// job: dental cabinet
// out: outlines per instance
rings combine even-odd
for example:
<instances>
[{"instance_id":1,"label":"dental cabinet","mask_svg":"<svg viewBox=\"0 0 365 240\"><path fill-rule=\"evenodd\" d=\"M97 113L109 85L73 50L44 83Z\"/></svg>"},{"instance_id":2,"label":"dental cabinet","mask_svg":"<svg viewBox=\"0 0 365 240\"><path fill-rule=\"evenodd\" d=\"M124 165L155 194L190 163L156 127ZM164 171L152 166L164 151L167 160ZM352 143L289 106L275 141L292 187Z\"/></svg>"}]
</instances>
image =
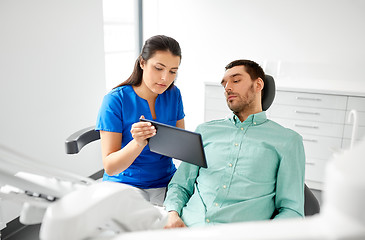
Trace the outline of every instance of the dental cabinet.
<instances>
[{"instance_id":1,"label":"dental cabinet","mask_svg":"<svg viewBox=\"0 0 365 240\"><path fill-rule=\"evenodd\" d=\"M294 130L302 135L306 157L306 169L305 180L307 185L313 189L323 190L324 176L324 171L327 161L337 152L350 148L351 144L356 144L365 134L365 93L357 93L309 89L287 88L282 88L278 87L274 101L272 105L267 112L267 117L283 126ZM227 107L224 95L223 89L218 83L205 83L205 99L204 120L207 121L224 117L231 113L230 109Z\"/></svg>"}]
</instances>

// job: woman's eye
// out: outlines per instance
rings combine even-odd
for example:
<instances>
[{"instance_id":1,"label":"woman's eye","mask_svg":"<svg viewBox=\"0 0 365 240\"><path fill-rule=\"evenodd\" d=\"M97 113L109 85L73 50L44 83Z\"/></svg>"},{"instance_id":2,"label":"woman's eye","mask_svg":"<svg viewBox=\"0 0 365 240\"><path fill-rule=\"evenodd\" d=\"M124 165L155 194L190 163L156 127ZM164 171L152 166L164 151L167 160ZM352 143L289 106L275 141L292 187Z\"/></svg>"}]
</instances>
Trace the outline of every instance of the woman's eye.
<instances>
[{"instance_id":1,"label":"woman's eye","mask_svg":"<svg viewBox=\"0 0 365 240\"><path fill-rule=\"evenodd\" d=\"M159 71L164 70L162 68L156 67L154 68Z\"/></svg>"},{"instance_id":2,"label":"woman's eye","mask_svg":"<svg viewBox=\"0 0 365 240\"><path fill-rule=\"evenodd\" d=\"M178 72L174 71L170 71L171 74L176 74Z\"/></svg>"}]
</instances>

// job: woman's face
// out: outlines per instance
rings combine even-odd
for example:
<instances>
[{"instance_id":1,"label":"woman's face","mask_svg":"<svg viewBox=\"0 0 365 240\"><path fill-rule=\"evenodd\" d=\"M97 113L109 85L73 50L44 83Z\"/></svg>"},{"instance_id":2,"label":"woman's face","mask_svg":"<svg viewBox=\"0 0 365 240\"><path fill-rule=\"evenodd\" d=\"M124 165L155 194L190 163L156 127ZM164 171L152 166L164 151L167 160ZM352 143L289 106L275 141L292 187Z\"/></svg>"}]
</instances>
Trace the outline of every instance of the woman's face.
<instances>
[{"instance_id":1,"label":"woman's face","mask_svg":"<svg viewBox=\"0 0 365 240\"><path fill-rule=\"evenodd\" d=\"M172 84L176 77L177 72L180 62L180 57L174 55L168 51L157 51L150 59L146 61L141 58L140 66L143 70L142 81L142 86L146 87L151 91L156 94L162 94Z\"/></svg>"}]
</instances>

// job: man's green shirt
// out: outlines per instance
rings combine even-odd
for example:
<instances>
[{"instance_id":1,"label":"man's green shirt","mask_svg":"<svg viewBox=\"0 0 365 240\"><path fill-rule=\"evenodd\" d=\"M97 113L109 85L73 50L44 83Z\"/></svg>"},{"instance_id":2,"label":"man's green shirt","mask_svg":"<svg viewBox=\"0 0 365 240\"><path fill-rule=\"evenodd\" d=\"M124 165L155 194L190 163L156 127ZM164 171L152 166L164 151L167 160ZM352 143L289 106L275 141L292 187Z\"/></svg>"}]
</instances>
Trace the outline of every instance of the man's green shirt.
<instances>
[{"instance_id":1,"label":"man's green shirt","mask_svg":"<svg viewBox=\"0 0 365 240\"><path fill-rule=\"evenodd\" d=\"M249 116L244 122L240 122L237 116L233 115L229 118L207 122L198 126L196 131L202 135L203 142L208 168L202 168L188 163L182 162L170 183L164 205L167 211L177 211L187 226L198 226L210 224L265 220L272 217L274 210L279 211L275 218L304 217L304 183L305 157L302 137L295 132L267 119L265 111Z\"/></svg>"}]
</instances>

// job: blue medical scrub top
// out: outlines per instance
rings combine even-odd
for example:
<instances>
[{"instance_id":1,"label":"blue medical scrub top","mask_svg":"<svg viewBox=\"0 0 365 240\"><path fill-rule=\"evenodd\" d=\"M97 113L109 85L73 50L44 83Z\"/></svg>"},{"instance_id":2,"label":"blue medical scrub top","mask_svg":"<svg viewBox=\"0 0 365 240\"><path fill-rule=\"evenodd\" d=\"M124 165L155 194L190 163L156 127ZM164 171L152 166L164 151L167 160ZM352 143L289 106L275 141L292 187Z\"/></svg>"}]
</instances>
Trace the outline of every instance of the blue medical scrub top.
<instances>
[{"instance_id":1,"label":"blue medical scrub top","mask_svg":"<svg viewBox=\"0 0 365 240\"><path fill-rule=\"evenodd\" d=\"M122 133L122 148L128 144L133 139L130 132L132 124L138 121L142 114L147 119L152 119L152 115L147 101L138 96L130 85L114 88L104 98L98 116L95 130L105 131ZM118 174L111 176L105 173L102 180L109 181L120 182L141 188L153 188L166 187L176 170L171 158L150 151L148 144L128 169ZM170 125L175 127L177 121L183 119L185 115L183 109L183 105L180 90L174 86L158 96L155 103L156 121Z\"/></svg>"}]
</instances>

